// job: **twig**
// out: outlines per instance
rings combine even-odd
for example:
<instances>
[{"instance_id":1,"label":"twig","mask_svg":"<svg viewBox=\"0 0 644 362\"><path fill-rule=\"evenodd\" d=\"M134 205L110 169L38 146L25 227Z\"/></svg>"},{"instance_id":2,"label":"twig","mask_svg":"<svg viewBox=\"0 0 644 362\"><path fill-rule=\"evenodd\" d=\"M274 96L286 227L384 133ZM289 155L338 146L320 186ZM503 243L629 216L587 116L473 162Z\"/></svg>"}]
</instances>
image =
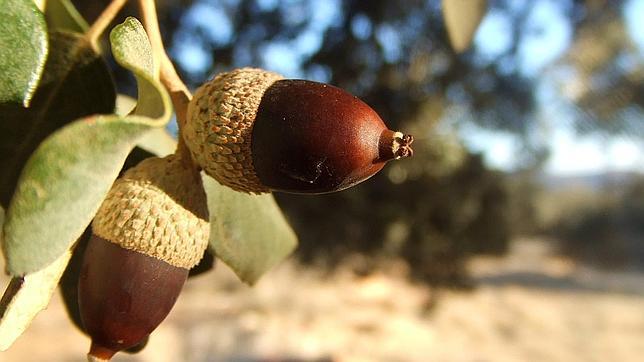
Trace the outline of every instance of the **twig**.
<instances>
[{"instance_id":1,"label":"twig","mask_svg":"<svg viewBox=\"0 0 644 362\"><path fill-rule=\"evenodd\" d=\"M85 38L89 41L93 49L98 52L100 48L99 47L99 39L106 29L116 16L118 13L128 0L113 0L104 10L94 22L85 34Z\"/></svg>"},{"instance_id":2,"label":"twig","mask_svg":"<svg viewBox=\"0 0 644 362\"><path fill-rule=\"evenodd\" d=\"M189 155L182 134L182 130L186 120L187 107L192 97L190 92L185 84L179 76L166 51L161 36L155 4L154 0L138 0L142 15L144 27L150 39L155 67L155 74L169 93L175 110L179 131L178 144L176 153L183 156ZM184 159L189 159L189 157L184 157Z\"/></svg>"},{"instance_id":3,"label":"twig","mask_svg":"<svg viewBox=\"0 0 644 362\"><path fill-rule=\"evenodd\" d=\"M162 83L170 93L177 115L178 122L180 129L185 124L187 108L188 104L192 98L192 95L177 73L171 61L165 53L161 60L160 79Z\"/></svg>"},{"instance_id":4,"label":"twig","mask_svg":"<svg viewBox=\"0 0 644 362\"><path fill-rule=\"evenodd\" d=\"M159 71L162 57L165 51L159 27L157 14L155 0L139 0L139 5L142 15L143 24L151 44L154 67L154 74L156 79L159 79Z\"/></svg>"}]
</instances>

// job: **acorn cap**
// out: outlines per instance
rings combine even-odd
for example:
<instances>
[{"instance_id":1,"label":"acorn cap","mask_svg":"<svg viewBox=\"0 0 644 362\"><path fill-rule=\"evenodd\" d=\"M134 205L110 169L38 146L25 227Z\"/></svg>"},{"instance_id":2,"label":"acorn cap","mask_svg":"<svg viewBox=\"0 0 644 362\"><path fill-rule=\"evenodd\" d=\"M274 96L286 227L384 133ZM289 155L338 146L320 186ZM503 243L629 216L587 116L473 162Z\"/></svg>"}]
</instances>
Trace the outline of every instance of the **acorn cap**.
<instances>
[{"instance_id":1,"label":"acorn cap","mask_svg":"<svg viewBox=\"0 0 644 362\"><path fill-rule=\"evenodd\" d=\"M120 178L116 180L94 219L92 226L94 234L124 248L142 253L162 260L174 266L189 269L198 264L208 244L210 230L206 197L199 172L193 169L176 156L172 155L162 159L155 157L144 160L135 167L130 169Z\"/></svg>"},{"instance_id":2,"label":"acorn cap","mask_svg":"<svg viewBox=\"0 0 644 362\"><path fill-rule=\"evenodd\" d=\"M187 121L183 130L183 135L194 160L203 168L205 172L223 184L239 191L259 193L271 191L258 179L253 166L251 149L251 137L253 124L259 106L265 91L276 81L284 78L280 75L260 69L242 68L217 75L212 81L204 83L194 94L194 102L190 102L187 111Z\"/></svg>"}]
</instances>

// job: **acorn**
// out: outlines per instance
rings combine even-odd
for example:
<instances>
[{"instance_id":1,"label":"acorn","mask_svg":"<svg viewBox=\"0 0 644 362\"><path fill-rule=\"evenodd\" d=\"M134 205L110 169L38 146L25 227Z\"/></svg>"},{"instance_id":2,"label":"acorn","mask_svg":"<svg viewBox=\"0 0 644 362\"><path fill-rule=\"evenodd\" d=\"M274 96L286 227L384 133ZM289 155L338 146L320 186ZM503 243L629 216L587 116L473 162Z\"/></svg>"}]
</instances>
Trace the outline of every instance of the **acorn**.
<instances>
[{"instance_id":1,"label":"acorn","mask_svg":"<svg viewBox=\"0 0 644 362\"><path fill-rule=\"evenodd\" d=\"M79 307L84 328L92 340L88 358L92 360L108 360L117 352L139 344L161 323L173 306L192 267L198 264L208 244L209 230L206 197L198 170L188 162L184 162L179 156L173 155L162 159L154 157L145 160L129 170L115 182L95 217L92 226L93 233L85 252L78 287Z\"/></svg>"},{"instance_id":2,"label":"acorn","mask_svg":"<svg viewBox=\"0 0 644 362\"><path fill-rule=\"evenodd\" d=\"M243 68L218 75L198 89L188 106L186 123L183 129L183 137L195 162L209 175L219 182L236 190L251 193L278 191L294 193L320 194L343 190L367 179L382 169L387 161L412 156L412 136L389 130L374 110L356 97L337 87L312 81L285 79L278 74L259 69Z\"/></svg>"}]
</instances>

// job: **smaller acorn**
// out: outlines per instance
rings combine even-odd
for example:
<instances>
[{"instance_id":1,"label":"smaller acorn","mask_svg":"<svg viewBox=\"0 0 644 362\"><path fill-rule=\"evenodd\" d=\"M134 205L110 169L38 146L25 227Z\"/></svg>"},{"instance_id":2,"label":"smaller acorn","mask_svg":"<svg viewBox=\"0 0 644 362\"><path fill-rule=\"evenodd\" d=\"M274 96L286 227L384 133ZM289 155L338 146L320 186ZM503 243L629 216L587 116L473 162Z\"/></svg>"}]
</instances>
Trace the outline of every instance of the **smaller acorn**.
<instances>
[{"instance_id":1,"label":"smaller acorn","mask_svg":"<svg viewBox=\"0 0 644 362\"><path fill-rule=\"evenodd\" d=\"M95 360L108 360L117 352L139 344L161 323L173 306L187 278L189 270L200 262L208 243L209 229L206 199L199 173L189 162L183 162L176 154L162 159L154 157L145 160L129 170L115 182L95 217L92 226L93 234L88 243L84 256L78 287L79 308L85 331L90 335L92 342L88 358Z\"/></svg>"},{"instance_id":2,"label":"smaller acorn","mask_svg":"<svg viewBox=\"0 0 644 362\"><path fill-rule=\"evenodd\" d=\"M413 155L410 145L414 141L412 136L389 130L374 110L356 97L337 87L312 81L283 79L280 75L260 69L242 68L218 75L198 89L188 107L186 124L183 130L184 139L196 163L209 175L224 185L243 192L260 193L274 191L315 194L340 191L365 180L381 170L386 162Z\"/></svg>"}]
</instances>

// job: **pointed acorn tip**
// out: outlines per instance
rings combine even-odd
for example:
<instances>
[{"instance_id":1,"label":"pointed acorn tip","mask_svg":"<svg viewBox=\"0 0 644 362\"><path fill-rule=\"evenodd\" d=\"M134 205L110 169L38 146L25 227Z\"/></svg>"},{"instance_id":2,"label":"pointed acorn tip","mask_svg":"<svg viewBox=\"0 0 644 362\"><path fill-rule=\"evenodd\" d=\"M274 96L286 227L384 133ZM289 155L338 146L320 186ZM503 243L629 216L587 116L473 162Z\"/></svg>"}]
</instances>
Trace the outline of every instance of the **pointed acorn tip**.
<instances>
[{"instance_id":1,"label":"pointed acorn tip","mask_svg":"<svg viewBox=\"0 0 644 362\"><path fill-rule=\"evenodd\" d=\"M112 349L108 348L94 342L92 342L89 353L87 355L88 362L100 362L109 361L117 351L113 351Z\"/></svg>"},{"instance_id":2,"label":"pointed acorn tip","mask_svg":"<svg viewBox=\"0 0 644 362\"><path fill-rule=\"evenodd\" d=\"M379 145L379 156L377 161L384 162L391 160L397 160L399 159L413 156L413 149L410 147L414 139L412 135L404 134L401 132L396 132L389 130L385 130L381 135Z\"/></svg>"},{"instance_id":3,"label":"pointed acorn tip","mask_svg":"<svg viewBox=\"0 0 644 362\"><path fill-rule=\"evenodd\" d=\"M414 140L413 136L408 134L403 134L399 132L396 132L393 142L394 146L393 147L394 159L399 159L413 156L413 149L410 147Z\"/></svg>"}]
</instances>

